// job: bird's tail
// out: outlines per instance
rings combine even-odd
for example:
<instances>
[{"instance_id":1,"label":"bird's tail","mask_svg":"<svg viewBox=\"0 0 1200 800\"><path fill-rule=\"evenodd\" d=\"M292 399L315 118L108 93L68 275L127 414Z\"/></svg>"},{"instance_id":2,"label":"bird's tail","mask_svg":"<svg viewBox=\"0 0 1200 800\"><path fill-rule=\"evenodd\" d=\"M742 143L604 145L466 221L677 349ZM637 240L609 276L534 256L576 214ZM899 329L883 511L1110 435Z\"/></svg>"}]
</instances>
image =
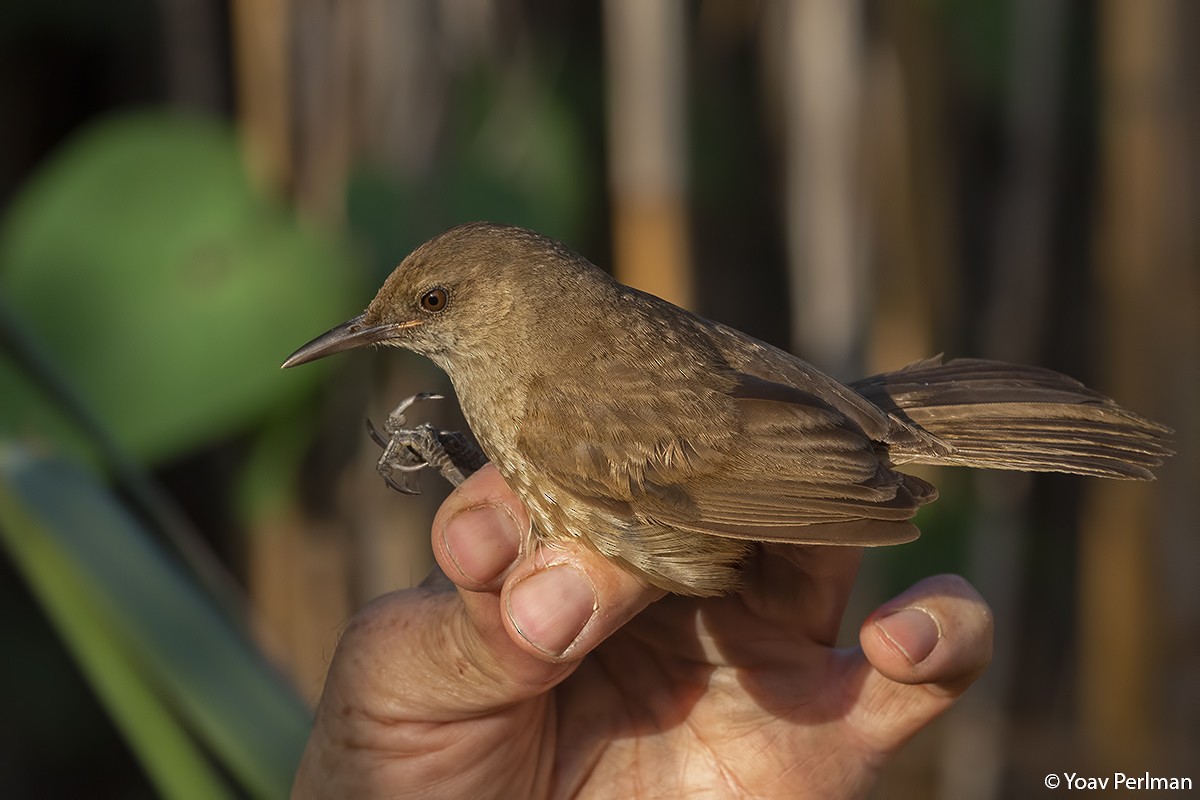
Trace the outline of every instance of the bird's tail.
<instances>
[{"instance_id":1,"label":"bird's tail","mask_svg":"<svg viewBox=\"0 0 1200 800\"><path fill-rule=\"evenodd\" d=\"M1073 379L1051 370L978 359L957 359L943 363L941 356L917 362L897 371L864 378L851 386L876 405L928 434L935 440L913 438L889 444L893 463L923 463L1031 471L1053 471L1105 477L1149 480L1154 478L1152 471L1169 455L1169 429L1133 413Z\"/></svg>"}]
</instances>

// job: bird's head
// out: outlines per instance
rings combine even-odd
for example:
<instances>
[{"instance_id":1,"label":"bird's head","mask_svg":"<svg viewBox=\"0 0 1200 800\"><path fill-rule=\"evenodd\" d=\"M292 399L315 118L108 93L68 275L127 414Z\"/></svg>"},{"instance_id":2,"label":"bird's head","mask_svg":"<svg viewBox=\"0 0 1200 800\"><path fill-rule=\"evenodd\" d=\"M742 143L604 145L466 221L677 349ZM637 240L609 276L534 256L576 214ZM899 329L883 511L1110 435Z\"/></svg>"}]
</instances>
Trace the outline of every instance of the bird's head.
<instances>
[{"instance_id":1,"label":"bird's head","mask_svg":"<svg viewBox=\"0 0 1200 800\"><path fill-rule=\"evenodd\" d=\"M561 306L584 298L571 298L584 285L608 282L608 278L559 242L524 229L487 223L471 223L448 230L415 250L389 276L365 312L337 326L301 347L282 364L285 369L349 349L376 344L403 347L426 356L452 375L455 363L467 358L490 358L498 350L512 352L515 340L526 339L530 327L551 318L567 320L571 312Z\"/></svg>"}]
</instances>

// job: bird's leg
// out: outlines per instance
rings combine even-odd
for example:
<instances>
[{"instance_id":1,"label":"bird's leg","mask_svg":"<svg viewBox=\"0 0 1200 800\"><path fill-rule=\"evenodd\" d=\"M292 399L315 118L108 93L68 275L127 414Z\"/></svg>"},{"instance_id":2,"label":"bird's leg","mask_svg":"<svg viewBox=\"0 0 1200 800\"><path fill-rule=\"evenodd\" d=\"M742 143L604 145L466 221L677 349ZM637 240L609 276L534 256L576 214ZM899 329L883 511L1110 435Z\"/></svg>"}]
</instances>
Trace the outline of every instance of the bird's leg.
<instances>
[{"instance_id":1,"label":"bird's leg","mask_svg":"<svg viewBox=\"0 0 1200 800\"><path fill-rule=\"evenodd\" d=\"M441 431L427 422L410 428L406 426L405 413L415 402L444 398L436 393L419 393L403 400L388 416L381 432L368 418L367 425L371 439L384 450L376 466L386 484L396 491L407 494L420 494L420 488L416 473L427 467L434 467L456 488L472 473L487 462L487 458L470 435L455 431ZM394 475L400 473L399 479Z\"/></svg>"}]
</instances>

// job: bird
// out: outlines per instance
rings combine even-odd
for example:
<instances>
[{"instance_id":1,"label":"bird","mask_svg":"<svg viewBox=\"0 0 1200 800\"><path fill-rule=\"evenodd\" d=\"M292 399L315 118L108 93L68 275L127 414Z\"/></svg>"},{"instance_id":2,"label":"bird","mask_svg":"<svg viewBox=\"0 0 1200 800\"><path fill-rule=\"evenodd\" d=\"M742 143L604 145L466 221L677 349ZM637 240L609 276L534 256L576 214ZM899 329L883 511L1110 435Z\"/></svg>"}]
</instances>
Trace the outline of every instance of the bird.
<instances>
[{"instance_id":1,"label":"bird","mask_svg":"<svg viewBox=\"0 0 1200 800\"><path fill-rule=\"evenodd\" d=\"M367 344L401 347L425 356L448 375L477 444L528 509L532 524L522 550L569 541L582 542L654 586L681 595L716 596L740 589L746 560L761 541L805 545L876 546L904 543L917 537L913 514L938 496L933 484L898 468L911 464L949 465L1147 480L1169 454L1169 429L1134 413L1072 378L1048 369L974 358L929 358L848 384L835 379L790 353L621 283L560 242L517 226L478 222L456 226L418 247L395 268L364 312L302 346L283 363L285 369Z\"/></svg>"}]
</instances>

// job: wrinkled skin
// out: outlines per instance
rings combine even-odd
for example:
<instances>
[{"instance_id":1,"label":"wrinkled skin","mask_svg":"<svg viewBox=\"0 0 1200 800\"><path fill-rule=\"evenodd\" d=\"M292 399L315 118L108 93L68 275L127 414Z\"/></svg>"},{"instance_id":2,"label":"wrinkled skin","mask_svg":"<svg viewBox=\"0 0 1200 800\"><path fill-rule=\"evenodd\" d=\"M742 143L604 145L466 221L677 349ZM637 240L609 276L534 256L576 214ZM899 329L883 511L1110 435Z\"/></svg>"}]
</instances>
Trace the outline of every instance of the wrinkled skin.
<instances>
[{"instance_id":1,"label":"wrinkled skin","mask_svg":"<svg viewBox=\"0 0 1200 800\"><path fill-rule=\"evenodd\" d=\"M349 623L333 659L312 734L294 784L293 797L853 797L865 794L890 756L912 735L947 709L985 668L991 656L991 615L984 601L960 577L929 577L877 609L863 624L857 648L832 647L861 555L856 549L767 546L746 577L749 590L720 599L664 597L585 547L517 552L529 517L495 470L487 467L471 478L446 501L433 524L433 544L439 564L456 588L418 589L386 595L362 610Z\"/></svg>"}]
</instances>

